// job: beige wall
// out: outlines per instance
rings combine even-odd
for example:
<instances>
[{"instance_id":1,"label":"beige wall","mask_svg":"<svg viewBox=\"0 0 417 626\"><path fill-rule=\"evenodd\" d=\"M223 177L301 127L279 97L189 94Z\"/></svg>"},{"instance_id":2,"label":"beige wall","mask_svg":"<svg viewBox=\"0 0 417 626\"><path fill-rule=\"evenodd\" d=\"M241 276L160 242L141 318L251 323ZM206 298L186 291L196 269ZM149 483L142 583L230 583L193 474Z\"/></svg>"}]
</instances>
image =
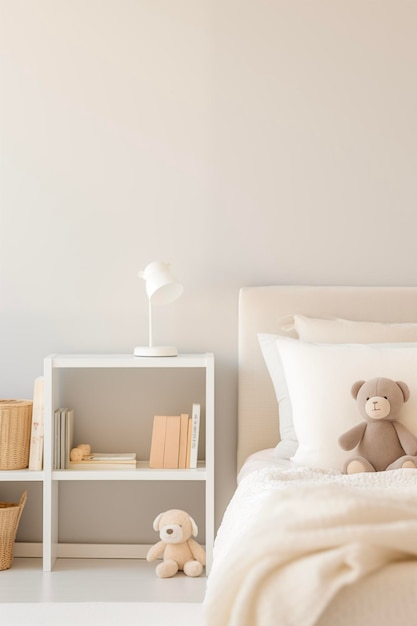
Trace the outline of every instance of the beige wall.
<instances>
[{"instance_id":1,"label":"beige wall","mask_svg":"<svg viewBox=\"0 0 417 626\"><path fill-rule=\"evenodd\" d=\"M217 359L217 516L219 520L234 486L235 453L237 298L241 285L268 284L417 284L417 2L413 0L175 0L0 0L1 95L0 100L0 330L1 360L0 397L30 395L33 378L41 372L43 356L52 351L129 351L146 340L146 300L136 272L153 259L169 260L186 287L182 298L156 315L155 341L175 342L182 351L214 351Z\"/></svg>"}]
</instances>

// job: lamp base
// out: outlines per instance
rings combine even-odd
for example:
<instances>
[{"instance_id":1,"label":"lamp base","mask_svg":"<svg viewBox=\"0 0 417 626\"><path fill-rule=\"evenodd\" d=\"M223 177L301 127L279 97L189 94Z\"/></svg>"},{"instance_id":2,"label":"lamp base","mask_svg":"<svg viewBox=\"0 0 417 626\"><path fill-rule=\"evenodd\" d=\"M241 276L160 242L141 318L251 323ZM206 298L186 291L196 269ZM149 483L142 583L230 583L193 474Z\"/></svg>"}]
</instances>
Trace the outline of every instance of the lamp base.
<instances>
[{"instance_id":1,"label":"lamp base","mask_svg":"<svg viewBox=\"0 0 417 626\"><path fill-rule=\"evenodd\" d=\"M134 356L141 357L171 357L178 356L178 351L176 347L170 346L137 346L134 350Z\"/></svg>"}]
</instances>

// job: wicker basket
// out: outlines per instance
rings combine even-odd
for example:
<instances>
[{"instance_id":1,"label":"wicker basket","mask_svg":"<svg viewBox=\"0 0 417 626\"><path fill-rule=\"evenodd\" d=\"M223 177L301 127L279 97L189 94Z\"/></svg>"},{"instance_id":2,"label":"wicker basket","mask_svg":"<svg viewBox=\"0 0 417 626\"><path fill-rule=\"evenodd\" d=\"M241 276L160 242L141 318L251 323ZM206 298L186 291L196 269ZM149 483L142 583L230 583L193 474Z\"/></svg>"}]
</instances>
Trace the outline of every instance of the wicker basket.
<instances>
[{"instance_id":1,"label":"wicker basket","mask_svg":"<svg viewBox=\"0 0 417 626\"><path fill-rule=\"evenodd\" d=\"M24 400L0 400L0 470L14 470L27 468L29 463L29 457L32 411L32 401Z\"/></svg>"},{"instance_id":2,"label":"wicker basket","mask_svg":"<svg viewBox=\"0 0 417 626\"><path fill-rule=\"evenodd\" d=\"M5 570L10 568L13 562L14 552L14 547L16 534L21 515L27 498L27 492L24 490L19 503L10 503L0 502L0 570Z\"/></svg>"}]
</instances>

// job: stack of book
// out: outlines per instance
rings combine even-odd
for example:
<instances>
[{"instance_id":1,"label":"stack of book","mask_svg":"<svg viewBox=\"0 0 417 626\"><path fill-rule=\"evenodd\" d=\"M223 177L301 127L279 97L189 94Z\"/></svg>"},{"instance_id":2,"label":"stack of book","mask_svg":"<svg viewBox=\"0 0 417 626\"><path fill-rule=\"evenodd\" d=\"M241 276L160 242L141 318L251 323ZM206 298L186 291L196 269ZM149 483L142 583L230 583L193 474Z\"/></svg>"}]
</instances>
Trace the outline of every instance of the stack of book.
<instances>
[{"instance_id":1,"label":"stack of book","mask_svg":"<svg viewBox=\"0 0 417 626\"><path fill-rule=\"evenodd\" d=\"M183 414L175 416L164 416L158 415L154 416L149 466L156 469L178 469L197 468L198 447L200 423L200 404L193 404L191 417L187 414Z\"/></svg>"},{"instance_id":2,"label":"stack of book","mask_svg":"<svg viewBox=\"0 0 417 626\"><path fill-rule=\"evenodd\" d=\"M68 469L70 457L70 452L73 446L74 409L60 408L54 411L54 452L53 465L54 469Z\"/></svg>"},{"instance_id":3,"label":"stack of book","mask_svg":"<svg viewBox=\"0 0 417 626\"><path fill-rule=\"evenodd\" d=\"M136 469L136 455L135 451L130 453L92 453L86 456L80 461L69 461L69 469L76 470L119 470Z\"/></svg>"}]
</instances>

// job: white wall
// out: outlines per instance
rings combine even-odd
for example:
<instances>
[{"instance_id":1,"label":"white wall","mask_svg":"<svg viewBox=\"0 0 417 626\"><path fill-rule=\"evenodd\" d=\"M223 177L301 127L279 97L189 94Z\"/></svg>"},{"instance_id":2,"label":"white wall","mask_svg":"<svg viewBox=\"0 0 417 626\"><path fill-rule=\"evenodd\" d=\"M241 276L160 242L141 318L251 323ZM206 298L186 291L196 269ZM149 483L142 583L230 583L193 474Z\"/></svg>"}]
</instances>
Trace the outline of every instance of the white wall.
<instances>
[{"instance_id":1,"label":"white wall","mask_svg":"<svg viewBox=\"0 0 417 626\"><path fill-rule=\"evenodd\" d=\"M217 518L221 516L235 482L237 299L240 286L259 284L417 284L417 2L412 0L152 0L0 0L1 95L0 100L0 326L1 358L0 397L26 397L31 393L33 378L41 372L43 356L52 351L129 351L146 340L146 300L136 272L153 259L168 259L185 285L185 296L156 316L157 340L177 343L181 351L214 351L217 361Z\"/></svg>"}]
</instances>

